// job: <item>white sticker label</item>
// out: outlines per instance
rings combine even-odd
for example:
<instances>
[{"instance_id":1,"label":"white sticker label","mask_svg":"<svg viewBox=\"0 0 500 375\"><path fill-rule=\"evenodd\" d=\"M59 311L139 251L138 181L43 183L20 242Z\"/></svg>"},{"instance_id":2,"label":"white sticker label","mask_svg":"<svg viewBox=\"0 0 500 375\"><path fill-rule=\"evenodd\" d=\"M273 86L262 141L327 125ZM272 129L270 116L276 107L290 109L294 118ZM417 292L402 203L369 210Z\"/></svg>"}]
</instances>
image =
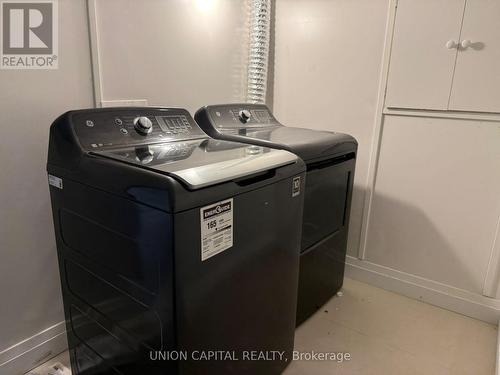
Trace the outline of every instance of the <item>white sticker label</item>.
<instances>
[{"instance_id":1,"label":"white sticker label","mask_svg":"<svg viewBox=\"0 0 500 375\"><path fill-rule=\"evenodd\" d=\"M233 245L233 199L218 202L202 208L200 210L201 240L201 260L204 261L232 247Z\"/></svg>"},{"instance_id":2,"label":"white sticker label","mask_svg":"<svg viewBox=\"0 0 500 375\"><path fill-rule=\"evenodd\" d=\"M63 183L62 179L55 176L49 174L48 177L49 185L53 186L60 189L63 189Z\"/></svg>"}]
</instances>

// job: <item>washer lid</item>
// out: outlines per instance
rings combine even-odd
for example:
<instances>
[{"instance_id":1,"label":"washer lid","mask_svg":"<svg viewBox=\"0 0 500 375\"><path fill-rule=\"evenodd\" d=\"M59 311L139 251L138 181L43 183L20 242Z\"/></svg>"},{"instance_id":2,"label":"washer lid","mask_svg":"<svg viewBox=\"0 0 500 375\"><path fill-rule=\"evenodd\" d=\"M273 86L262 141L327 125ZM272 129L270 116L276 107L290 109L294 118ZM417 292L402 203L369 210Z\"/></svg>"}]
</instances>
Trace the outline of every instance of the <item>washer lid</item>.
<instances>
[{"instance_id":1,"label":"washer lid","mask_svg":"<svg viewBox=\"0 0 500 375\"><path fill-rule=\"evenodd\" d=\"M197 139L197 140L173 142L93 152L91 154L118 160L146 169L171 176L184 182L189 188L194 190L224 182L242 178L297 162L298 157L288 151L271 149L266 147L209 139Z\"/></svg>"}]
</instances>

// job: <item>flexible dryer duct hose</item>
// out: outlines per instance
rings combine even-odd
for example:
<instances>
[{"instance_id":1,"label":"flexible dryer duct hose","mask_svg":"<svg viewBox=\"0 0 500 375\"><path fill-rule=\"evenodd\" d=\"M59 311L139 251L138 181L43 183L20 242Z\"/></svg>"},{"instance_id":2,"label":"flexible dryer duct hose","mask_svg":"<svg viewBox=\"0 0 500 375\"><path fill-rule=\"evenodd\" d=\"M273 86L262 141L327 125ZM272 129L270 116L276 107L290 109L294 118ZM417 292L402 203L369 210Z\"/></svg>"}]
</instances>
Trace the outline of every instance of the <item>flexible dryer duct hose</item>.
<instances>
[{"instance_id":1,"label":"flexible dryer duct hose","mask_svg":"<svg viewBox=\"0 0 500 375\"><path fill-rule=\"evenodd\" d=\"M250 25L249 48L248 78L247 93L247 101L251 103L258 103L262 104L266 102L268 71L270 37L271 15L271 0L250 0Z\"/></svg>"}]
</instances>

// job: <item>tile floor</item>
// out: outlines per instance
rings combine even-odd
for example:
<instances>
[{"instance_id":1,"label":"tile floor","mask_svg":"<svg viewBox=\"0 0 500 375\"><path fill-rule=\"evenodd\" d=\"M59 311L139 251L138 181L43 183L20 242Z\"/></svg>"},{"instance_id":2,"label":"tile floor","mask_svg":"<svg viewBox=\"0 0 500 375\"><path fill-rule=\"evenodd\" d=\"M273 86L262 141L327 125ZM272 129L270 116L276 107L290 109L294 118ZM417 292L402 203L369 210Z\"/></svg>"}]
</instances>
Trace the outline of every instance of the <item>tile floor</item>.
<instances>
[{"instance_id":1,"label":"tile floor","mask_svg":"<svg viewBox=\"0 0 500 375\"><path fill-rule=\"evenodd\" d=\"M492 325L386 291L354 280L346 279L342 297L335 297L320 311L296 330L296 350L303 353L314 351L319 352L339 352L350 353L351 359L340 363L333 361L294 361L287 369L283 375L417 375L494 375L497 327ZM56 361L66 364L68 362L67 353L32 371L31 375L47 375L48 366Z\"/></svg>"},{"instance_id":2,"label":"tile floor","mask_svg":"<svg viewBox=\"0 0 500 375\"><path fill-rule=\"evenodd\" d=\"M363 375L415 375L419 374L432 375L493 375L495 370L497 327L492 325L473 319L353 280L346 279L342 297L335 297L319 312L296 331L296 350L303 351L347 352L351 354L352 359L343 363L327 362L293 362L283 375L323 375L327 374L344 375L350 374Z\"/></svg>"}]
</instances>

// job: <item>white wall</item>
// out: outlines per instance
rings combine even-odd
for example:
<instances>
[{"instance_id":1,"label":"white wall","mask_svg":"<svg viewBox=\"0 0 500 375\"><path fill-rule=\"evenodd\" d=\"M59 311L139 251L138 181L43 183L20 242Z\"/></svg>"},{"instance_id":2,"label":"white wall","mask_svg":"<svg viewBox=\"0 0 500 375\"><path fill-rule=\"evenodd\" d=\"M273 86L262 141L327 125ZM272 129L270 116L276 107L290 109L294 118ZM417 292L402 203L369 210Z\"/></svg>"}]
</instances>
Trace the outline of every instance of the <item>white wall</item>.
<instances>
[{"instance_id":1,"label":"white wall","mask_svg":"<svg viewBox=\"0 0 500 375\"><path fill-rule=\"evenodd\" d=\"M388 0L277 0L276 11L274 109L276 117L284 124L309 128L343 132L353 135L359 141L359 150L356 168L355 185L351 214L348 252L354 256L358 251L370 147L374 126L388 8Z\"/></svg>"},{"instance_id":2,"label":"white wall","mask_svg":"<svg viewBox=\"0 0 500 375\"><path fill-rule=\"evenodd\" d=\"M372 156L379 159L372 172L373 194L366 211L368 221L363 232L366 240L361 259L349 258L348 275L496 324L500 316L499 282L500 268L500 113L480 113L481 107L474 108L476 112L456 112L444 105L440 111L428 111L425 101L410 99L405 109L387 108L394 103L386 102L384 112L379 119L381 125L376 134L380 141ZM419 28L420 22L412 22L414 1L399 1L396 14L392 11L384 69L387 73L382 90L388 79L387 98L391 97L392 89L396 86L410 91L414 89L415 76L422 75L421 80L427 82L420 90L422 95L432 96L443 84L439 77L432 82L419 67L429 62L428 57L435 57L448 50L443 44L426 44L429 34L438 36L443 24L455 18L452 12L436 18L432 2L420 9L420 16L428 28L424 34ZM421 55L401 60L401 52L405 41L430 48ZM493 68L498 65L495 55L481 50L475 50L477 60ZM436 65L432 73L440 72L438 66L445 60L436 59L428 68ZM472 98L467 108L473 108L477 98ZM457 64L464 52L461 48L458 52ZM447 59L452 73L454 60ZM391 50L391 36L395 47ZM479 24L485 20L476 19Z\"/></svg>"},{"instance_id":3,"label":"white wall","mask_svg":"<svg viewBox=\"0 0 500 375\"><path fill-rule=\"evenodd\" d=\"M102 93L104 101L128 98L148 99L148 105L181 106L193 112L203 105L230 102L241 102L245 100L248 24L247 19L248 5L246 0L173 0L169 1L159 0L138 1L134 0L108 0L97 2L98 35L102 74Z\"/></svg>"},{"instance_id":4,"label":"white wall","mask_svg":"<svg viewBox=\"0 0 500 375\"><path fill-rule=\"evenodd\" d=\"M0 364L19 351L32 348L23 345L6 353L1 353L7 348L33 336L42 331L64 320L60 294L60 285L46 171L46 154L48 143L49 126L58 115L73 108L92 106L92 89L86 8L84 0L60 0L59 5L59 69L54 71L42 70L0 70L0 126L2 133L0 140L0 158L2 162L0 190L0 297ZM12 375L10 363L0 367L0 373ZM40 352L25 361L36 360L47 352ZM50 332L42 337L48 340L51 336ZM54 330L53 334L61 333L59 328ZM39 343L35 337L30 344Z\"/></svg>"},{"instance_id":5,"label":"white wall","mask_svg":"<svg viewBox=\"0 0 500 375\"><path fill-rule=\"evenodd\" d=\"M500 198L500 114L455 113L395 110L382 110L389 63L395 1L377 0L350 1L346 0L277 0L274 105L276 116L285 124L350 133L358 139L359 147L348 252L347 275L389 289L478 318L496 323L500 314L499 288L500 268ZM369 199L369 207L363 207L364 192ZM369 219L361 226L363 215Z\"/></svg>"}]
</instances>

